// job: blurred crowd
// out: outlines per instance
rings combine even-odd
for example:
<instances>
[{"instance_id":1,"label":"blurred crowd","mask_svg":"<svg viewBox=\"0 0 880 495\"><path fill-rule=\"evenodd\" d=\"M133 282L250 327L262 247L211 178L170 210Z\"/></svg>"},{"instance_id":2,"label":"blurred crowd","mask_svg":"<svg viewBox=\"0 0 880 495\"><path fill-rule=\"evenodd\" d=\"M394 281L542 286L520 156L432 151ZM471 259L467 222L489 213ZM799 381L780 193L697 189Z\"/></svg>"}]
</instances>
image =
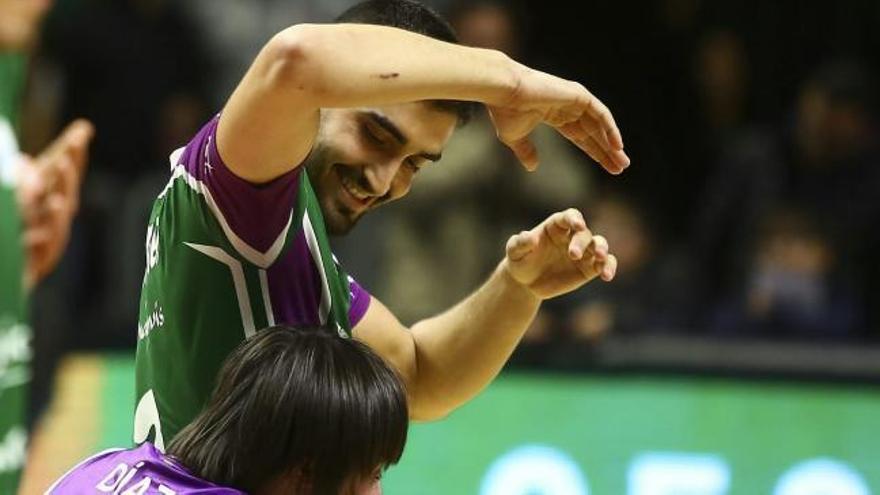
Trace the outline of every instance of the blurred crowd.
<instances>
[{"instance_id":1,"label":"blurred crowd","mask_svg":"<svg viewBox=\"0 0 880 495\"><path fill-rule=\"evenodd\" d=\"M505 239L561 208L582 208L592 229L606 236L619 259L618 277L612 284L592 283L577 293L546 305L525 339L534 346L600 343L607 336L663 332L752 338L868 342L880 338L880 232L871 225L880 225L880 156L877 145L875 80L880 64L880 3L854 0L834 3L673 0L577 3L553 2L436 1L426 2L447 13L465 44L499 49L524 62L582 82L608 104L620 125L633 166L620 177L609 176L549 129L535 137L543 166L527 174L494 136L485 114L457 133L440 163L423 169L408 198L363 221L351 235L338 241L337 255L361 283L408 323L449 306L484 280L502 257ZM220 108L260 47L274 33L293 23L327 21L354 2L345 0L58 0L33 57L22 124L23 149L40 149L65 121L82 116L94 121L97 132L73 241L61 267L34 297L38 384L51 376L57 355L72 347L133 347L143 266L145 226L151 202L168 178L168 156Z\"/></svg>"}]
</instances>

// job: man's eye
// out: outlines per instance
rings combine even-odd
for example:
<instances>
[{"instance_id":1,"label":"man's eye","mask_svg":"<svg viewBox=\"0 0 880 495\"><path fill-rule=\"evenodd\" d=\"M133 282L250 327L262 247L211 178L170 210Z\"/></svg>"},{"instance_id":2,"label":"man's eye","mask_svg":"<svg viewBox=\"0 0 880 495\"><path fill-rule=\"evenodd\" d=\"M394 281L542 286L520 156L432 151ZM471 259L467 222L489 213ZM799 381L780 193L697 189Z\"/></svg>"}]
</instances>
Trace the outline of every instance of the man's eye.
<instances>
[{"instance_id":1,"label":"man's eye","mask_svg":"<svg viewBox=\"0 0 880 495\"><path fill-rule=\"evenodd\" d=\"M364 128L363 133L367 138L371 142L378 145L384 145L385 143L384 139L379 136L372 130L368 126Z\"/></svg>"}]
</instances>

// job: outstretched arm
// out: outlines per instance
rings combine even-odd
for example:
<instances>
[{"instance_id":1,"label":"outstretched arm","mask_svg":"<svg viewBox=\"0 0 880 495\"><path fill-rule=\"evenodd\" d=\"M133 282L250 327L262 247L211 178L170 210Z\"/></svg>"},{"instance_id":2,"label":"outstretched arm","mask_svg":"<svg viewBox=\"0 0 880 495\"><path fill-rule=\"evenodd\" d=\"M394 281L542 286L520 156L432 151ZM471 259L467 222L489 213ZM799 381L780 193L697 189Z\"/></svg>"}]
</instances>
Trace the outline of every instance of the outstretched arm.
<instances>
[{"instance_id":1,"label":"outstretched arm","mask_svg":"<svg viewBox=\"0 0 880 495\"><path fill-rule=\"evenodd\" d=\"M218 129L218 148L227 165L238 175L253 182L267 182L296 166L308 155L317 134L320 108L372 106L437 99L477 101L489 105L500 137L528 167L536 166L535 150L528 145L528 135L537 124L545 122L553 126L610 170L618 172L628 164L619 132L608 109L579 84L527 68L497 51L460 46L392 27L355 24L305 25L291 27L277 34L262 50L225 106Z\"/></svg>"},{"instance_id":2,"label":"outstretched arm","mask_svg":"<svg viewBox=\"0 0 880 495\"><path fill-rule=\"evenodd\" d=\"M612 279L616 270L616 258L608 252L607 240L591 234L578 210L568 210L553 215L533 229L514 236L508 241L505 258L487 282L473 294L446 312L418 323L408 330L380 303L374 300L364 318L354 329L355 337L366 342L399 370L407 383L412 418L427 420L442 417L478 394L500 371L534 317L542 300L571 291L598 276L607 281Z\"/></svg>"}]
</instances>

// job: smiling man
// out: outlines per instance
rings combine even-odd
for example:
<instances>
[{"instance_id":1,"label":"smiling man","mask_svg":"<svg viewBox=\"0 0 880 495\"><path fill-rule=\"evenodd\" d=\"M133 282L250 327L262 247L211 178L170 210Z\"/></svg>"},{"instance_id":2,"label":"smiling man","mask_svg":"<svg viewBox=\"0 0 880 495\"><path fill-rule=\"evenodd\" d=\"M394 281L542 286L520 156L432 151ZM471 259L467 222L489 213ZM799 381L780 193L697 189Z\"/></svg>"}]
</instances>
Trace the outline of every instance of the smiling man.
<instances>
[{"instance_id":1,"label":"smiling man","mask_svg":"<svg viewBox=\"0 0 880 495\"><path fill-rule=\"evenodd\" d=\"M368 344L399 371L405 380L413 419L438 419L474 396L495 377L535 315L542 300L573 290L598 276L607 281L613 278L617 263L604 238L592 235L577 210L556 213L534 228L513 236L506 245L506 255L483 286L450 310L406 328L386 308L343 272L330 251L327 234L346 234L367 211L405 195L419 169L438 158L457 125L465 124L476 103L487 105L500 138L529 170L537 166L537 152L527 137L537 124L547 123L614 174L629 166L618 129L608 109L581 85L524 67L498 51L458 46L448 24L427 8L407 0L372 0L353 7L331 25L297 25L276 34L261 51L218 117L209 122L186 147L172 154L172 179L155 203L147 232L147 261L138 326L136 443L152 437L159 449L202 409L223 358L241 341L268 324L318 325Z\"/></svg>"}]
</instances>

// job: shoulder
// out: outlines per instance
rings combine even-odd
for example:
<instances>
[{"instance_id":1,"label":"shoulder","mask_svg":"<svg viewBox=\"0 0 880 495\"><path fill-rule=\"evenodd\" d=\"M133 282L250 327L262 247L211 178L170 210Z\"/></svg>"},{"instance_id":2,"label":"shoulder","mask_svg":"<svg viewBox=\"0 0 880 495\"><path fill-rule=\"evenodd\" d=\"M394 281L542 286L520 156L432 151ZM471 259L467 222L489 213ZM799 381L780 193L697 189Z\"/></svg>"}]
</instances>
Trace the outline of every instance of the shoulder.
<instances>
[{"instance_id":1,"label":"shoulder","mask_svg":"<svg viewBox=\"0 0 880 495\"><path fill-rule=\"evenodd\" d=\"M64 493L62 490L75 485L78 476L82 471L90 469L98 465L102 465L109 462L108 459L112 459L119 453L125 450L121 448L112 448L100 452L89 457L75 465L71 468L46 490L46 494Z\"/></svg>"}]
</instances>

